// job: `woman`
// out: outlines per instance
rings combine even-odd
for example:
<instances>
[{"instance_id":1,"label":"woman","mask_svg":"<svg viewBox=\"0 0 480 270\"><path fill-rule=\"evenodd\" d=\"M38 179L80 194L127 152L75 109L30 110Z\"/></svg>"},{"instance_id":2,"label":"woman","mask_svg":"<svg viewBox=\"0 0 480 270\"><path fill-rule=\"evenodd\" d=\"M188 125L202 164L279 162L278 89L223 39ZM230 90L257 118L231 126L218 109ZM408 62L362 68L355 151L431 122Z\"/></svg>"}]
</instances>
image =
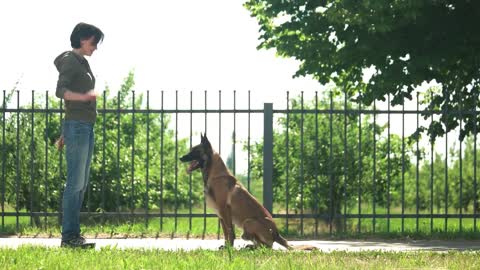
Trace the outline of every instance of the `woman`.
<instances>
[{"instance_id":1,"label":"woman","mask_svg":"<svg viewBox=\"0 0 480 270\"><path fill-rule=\"evenodd\" d=\"M97 44L103 40L104 36L103 32L95 26L84 23L80 23L75 26L70 37L72 50L61 53L54 61L59 73L56 91L56 97L65 99L65 117L63 127L63 134L56 145L61 149L65 143L66 149L67 173L67 179L63 197L62 240L61 247L94 247L94 243L87 243L80 233L80 212L85 192L87 187L93 150L94 138L93 128L96 118L96 107L95 78L85 57L91 56L97 48Z\"/></svg>"}]
</instances>

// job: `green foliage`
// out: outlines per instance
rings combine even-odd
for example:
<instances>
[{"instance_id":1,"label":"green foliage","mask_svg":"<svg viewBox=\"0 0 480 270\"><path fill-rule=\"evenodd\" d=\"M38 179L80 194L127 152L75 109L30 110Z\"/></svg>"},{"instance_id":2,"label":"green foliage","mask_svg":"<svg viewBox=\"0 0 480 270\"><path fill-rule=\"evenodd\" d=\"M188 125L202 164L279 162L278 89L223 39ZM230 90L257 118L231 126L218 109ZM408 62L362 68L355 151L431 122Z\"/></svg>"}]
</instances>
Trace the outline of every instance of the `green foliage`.
<instances>
[{"instance_id":1,"label":"green foliage","mask_svg":"<svg viewBox=\"0 0 480 270\"><path fill-rule=\"evenodd\" d=\"M402 165L403 157L406 171L411 165L410 161L412 154L406 141L405 155L402 157L402 139L395 135L390 135L390 141L386 138L385 133L386 126L381 126L373 122L373 116L364 116L360 119L357 113L346 114L324 112L317 115L313 113L292 113L288 116L281 116L278 120L279 129L274 131L274 168L273 181L275 202L282 204L287 201L287 191L289 205L293 211L298 212L302 209L308 209L312 212L329 213L329 209L335 213L341 213L345 204L349 207L357 206L360 192L362 202L372 202L374 197L377 205L383 206L387 205L389 193L391 203L398 200L401 181ZM263 143L257 143L252 149L252 169L253 179L262 177ZM290 110L315 110L315 101L303 102L301 98L294 98L290 104ZM318 101L318 110L331 108L329 98L323 98ZM333 101L333 108L344 108L343 102ZM354 110L349 103L346 110ZM329 131L332 124L332 133ZM347 132L343 131L346 126Z\"/></svg>"},{"instance_id":2,"label":"green foliage","mask_svg":"<svg viewBox=\"0 0 480 270\"><path fill-rule=\"evenodd\" d=\"M58 208L63 182L60 176L60 167L58 163L61 153L56 150L53 144L60 134L61 129L59 116L52 113L16 112L8 113L4 112L1 119L2 124L5 128L1 138L2 154L2 188L2 193L5 192L5 203L15 205L17 210L25 208L35 212ZM11 109L14 106L5 106L13 103L12 99L20 93L13 90L6 94L4 107ZM26 105L23 109L41 109L39 103ZM49 100L49 108L58 107L58 102L54 100ZM36 96L38 101L41 96Z\"/></svg>"},{"instance_id":3,"label":"green foliage","mask_svg":"<svg viewBox=\"0 0 480 270\"><path fill-rule=\"evenodd\" d=\"M403 104L405 99L412 99L413 90L424 82L436 82L442 85L442 90L434 93L428 99L428 109L438 109L451 112L458 109L473 110L478 106L480 76L479 69L480 55L477 49L480 44L480 33L475 20L480 9L480 2L476 1L423 0L407 1L294 0L249 0L244 5L258 21L260 26L260 48L268 49L274 48L279 56L292 57L302 62L295 76L312 75L322 84L333 82L344 87L351 96L361 89L359 97L364 104L369 105L375 100L385 100L390 93L393 97L392 104ZM441 118L432 122L427 130L432 140L458 127L462 128L460 139L476 131L476 127L480 124L479 117L472 114L460 116L453 114L444 114ZM363 81L365 69L372 69L374 73L365 84ZM425 119L432 113L425 113Z\"/></svg>"},{"instance_id":4,"label":"green foliage","mask_svg":"<svg viewBox=\"0 0 480 270\"><path fill-rule=\"evenodd\" d=\"M134 73L129 73L117 95L110 97L108 87L102 96L97 99L97 109L102 110L104 105L108 112L98 114L95 126L95 146L90 177L89 191L86 198L89 211L124 211L148 208L152 210L158 209L162 205L166 208L181 207L199 204L201 200L202 182L198 177L193 176L190 196L189 177L175 155L175 146L180 154L187 152L187 141L182 139L175 143L175 132L169 128L171 115L159 113L117 113L115 109L140 109L145 107L143 94L136 95L134 105L131 90L134 85ZM25 112L6 113L2 119L5 124L5 136L2 140L4 184L6 203L30 211L48 211L60 209L63 187L66 180L66 164L63 153L56 150L54 143L61 133L60 115L55 112ZM59 109L60 105L58 99L48 97L48 107ZM38 100L45 100L45 96L36 96L34 109L44 109L45 105L40 105ZM11 104L12 92L6 98L6 104ZM33 104L28 104L23 109L31 109Z\"/></svg>"},{"instance_id":5,"label":"green foliage","mask_svg":"<svg viewBox=\"0 0 480 270\"><path fill-rule=\"evenodd\" d=\"M475 186L475 181L479 182L480 165L478 161L479 155L474 150L474 141L473 137L468 137L465 142L461 154L459 148L456 151L450 150L451 155L450 157L454 161L449 164L447 181L448 195L448 205L454 207L457 213L461 210L464 212L468 211L473 212L473 210L475 199L477 200L477 207L476 211L480 210L479 200L480 196L479 192L479 188ZM445 195L445 172L443 171L443 175L435 180L440 181L444 188L439 188ZM437 155L437 159L439 159L436 163L444 162L444 159L440 159L440 156ZM435 167L434 170L439 170L446 168L442 164L439 168ZM445 196L441 199L441 203L445 204ZM475 165L475 153L477 156Z\"/></svg>"},{"instance_id":6,"label":"green foliage","mask_svg":"<svg viewBox=\"0 0 480 270\"><path fill-rule=\"evenodd\" d=\"M480 172L480 163L475 164L475 158L474 139L468 136L463 144L462 154L459 149L450 148L446 165L445 162L445 157L437 153L432 156L420 157L418 175L417 174L416 167L412 166L405 176L405 207L408 208L416 209L417 199L418 198L418 206L420 211L426 211L436 213L445 213L446 206L448 213L461 213L473 213L476 199L477 212L479 211L480 201L478 172ZM417 178L418 180L418 197L417 196ZM477 188L475 183L477 181Z\"/></svg>"},{"instance_id":7,"label":"green foliage","mask_svg":"<svg viewBox=\"0 0 480 270\"><path fill-rule=\"evenodd\" d=\"M168 207L181 207L199 203L201 198L202 182L198 176L192 176L192 198L189 197L190 191L189 178L175 154L175 131L168 128L170 124L171 115L166 114L116 113L100 113L97 118L96 128L96 151L91 173L92 177L91 183L96 207L103 207L105 211L145 208L147 201L150 208L157 209L162 205ZM116 96L108 99L106 103L106 109L139 109L145 106L142 94L136 95L134 101L131 92L134 85L133 73L130 73ZM187 139L180 139L177 143L177 148L179 155L187 152ZM99 108L103 108L103 98L98 101ZM103 144L105 140L105 161L103 161ZM117 149L117 141L120 142L120 149ZM148 171L148 193L147 190L147 169ZM102 194L105 194L105 201L102 201ZM105 121L105 130L101 129ZM105 95L109 94L108 88ZM148 150L147 147L147 135L148 137Z\"/></svg>"}]
</instances>

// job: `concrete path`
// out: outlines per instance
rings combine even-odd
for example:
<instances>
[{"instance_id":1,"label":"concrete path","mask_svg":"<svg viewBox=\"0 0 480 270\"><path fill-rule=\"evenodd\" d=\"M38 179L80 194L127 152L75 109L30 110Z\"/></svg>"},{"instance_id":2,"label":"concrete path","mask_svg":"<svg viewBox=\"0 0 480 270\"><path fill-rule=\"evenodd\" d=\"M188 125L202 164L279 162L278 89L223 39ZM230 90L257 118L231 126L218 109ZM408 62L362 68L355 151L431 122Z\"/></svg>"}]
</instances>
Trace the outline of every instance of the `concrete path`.
<instances>
[{"instance_id":1,"label":"concrete path","mask_svg":"<svg viewBox=\"0 0 480 270\"><path fill-rule=\"evenodd\" d=\"M323 252L340 251L350 251L354 252L361 251L414 251L418 250L441 251L448 251L455 250L459 251L468 250L480 250L480 241L476 240L468 241L463 240L453 241L434 240L400 241L364 241L356 240L334 241L308 240L310 241L288 241L292 246L305 245L313 245ZM172 239L158 238L134 238L130 239L89 239L89 242L95 242L97 250L106 247L112 247L121 249L134 248L172 250L188 250L201 249L216 250L225 242L222 240L210 240L194 239L176 238ZM60 243L60 239L56 238L30 238L9 237L5 238L0 238L0 248L16 248L22 245L31 245L51 247L59 247ZM235 248L241 248L250 243L240 239L235 240ZM273 249L285 249L275 243Z\"/></svg>"}]
</instances>

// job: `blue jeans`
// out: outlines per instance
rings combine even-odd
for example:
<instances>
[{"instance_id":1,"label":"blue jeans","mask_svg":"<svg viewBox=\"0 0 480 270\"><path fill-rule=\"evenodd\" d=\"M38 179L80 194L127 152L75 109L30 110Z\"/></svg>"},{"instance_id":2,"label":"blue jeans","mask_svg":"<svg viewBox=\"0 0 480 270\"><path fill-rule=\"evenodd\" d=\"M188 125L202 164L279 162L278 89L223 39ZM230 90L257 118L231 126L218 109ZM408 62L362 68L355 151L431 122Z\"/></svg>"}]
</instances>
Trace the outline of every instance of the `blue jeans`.
<instances>
[{"instance_id":1,"label":"blue jeans","mask_svg":"<svg viewBox=\"0 0 480 270\"><path fill-rule=\"evenodd\" d=\"M67 179L65 189L63 195L63 209L62 232L62 240L67 240L80 236L80 214L85 192L87 188L94 143L93 123L89 123L75 120L65 120L63 129L63 133L66 150L67 172Z\"/></svg>"}]
</instances>

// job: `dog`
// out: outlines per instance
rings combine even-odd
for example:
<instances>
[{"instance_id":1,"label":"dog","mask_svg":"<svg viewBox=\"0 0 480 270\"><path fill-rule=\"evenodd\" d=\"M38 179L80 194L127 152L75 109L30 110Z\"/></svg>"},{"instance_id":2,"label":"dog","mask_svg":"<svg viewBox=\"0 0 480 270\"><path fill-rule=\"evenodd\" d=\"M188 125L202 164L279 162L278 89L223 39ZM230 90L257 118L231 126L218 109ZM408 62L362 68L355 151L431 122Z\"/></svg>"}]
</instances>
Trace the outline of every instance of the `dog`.
<instances>
[{"instance_id":1,"label":"dog","mask_svg":"<svg viewBox=\"0 0 480 270\"><path fill-rule=\"evenodd\" d=\"M288 249L294 249L279 233L271 214L248 191L229 171L219 154L213 151L212 147L207 137L201 134L201 143L193 147L189 153L181 157L179 161L191 163L186 171L190 174L195 170L200 169L203 177L204 187L204 192L207 206L213 209L219 218L224 233L225 245L233 247L235 238L233 224L243 229L242 239L251 241L255 244L247 247L251 248L262 247L272 248L274 241ZM303 247L304 250L314 249L314 247Z\"/></svg>"}]
</instances>

